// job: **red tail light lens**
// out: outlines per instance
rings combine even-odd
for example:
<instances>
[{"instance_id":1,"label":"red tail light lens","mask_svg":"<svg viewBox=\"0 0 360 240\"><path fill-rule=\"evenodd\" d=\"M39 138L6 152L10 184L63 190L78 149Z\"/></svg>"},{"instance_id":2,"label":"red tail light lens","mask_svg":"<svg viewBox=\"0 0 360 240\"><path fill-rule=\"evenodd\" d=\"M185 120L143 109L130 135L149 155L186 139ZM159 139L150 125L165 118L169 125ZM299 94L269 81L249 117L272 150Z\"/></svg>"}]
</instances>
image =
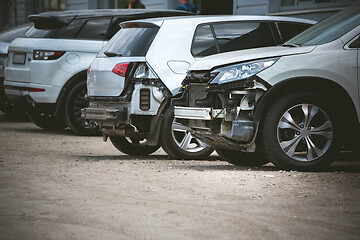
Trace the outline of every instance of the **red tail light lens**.
<instances>
[{"instance_id":1,"label":"red tail light lens","mask_svg":"<svg viewBox=\"0 0 360 240\"><path fill-rule=\"evenodd\" d=\"M127 69L130 63L123 63L119 64L115 65L115 66L112 71L114 73L122 77L125 77Z\"/></svg>"},{"instance_id":2,"label":"red tail light lens","mask_svg":"<svg viewBox=\"0 0 360 240\"><path fill-rule=\"evenodd\" d=\"M45 90L46 89L34 88L29 88L29 90L28 88L29 92L44 92Z\"/></svg>"},{"instance_id":3,"label":"red tail light lens","mask_svg":"<svg viewBox=\"0 0 360 240\"><path fill-rule=\"evenodd\" d=\"M90 64L87 71L87 77L88 77L90 72L91 66Z\"/></svg>"},{"instance_id":4,"label":"red tail light lens","mask_svg":"<svg viewBox=\"0 0 360 240\"><path fill-rule=\"evenodd\" d=\"M65 51L48 51L38 50L34 50L33 53L33 59L36 60L54 60L59 58L64 55Z\"/></svg>"},{"instance_id":5,"label":"red tail light lens","mask_svg":"<svg viewBox=\"0 0 360 240\"><path fill-rule=\"evenodd\" d=\"M123 25L128 28L136 28L140 26L136 23L134 22L130 22L128 23L124 23Z\"/></svg>"}]
</instances>

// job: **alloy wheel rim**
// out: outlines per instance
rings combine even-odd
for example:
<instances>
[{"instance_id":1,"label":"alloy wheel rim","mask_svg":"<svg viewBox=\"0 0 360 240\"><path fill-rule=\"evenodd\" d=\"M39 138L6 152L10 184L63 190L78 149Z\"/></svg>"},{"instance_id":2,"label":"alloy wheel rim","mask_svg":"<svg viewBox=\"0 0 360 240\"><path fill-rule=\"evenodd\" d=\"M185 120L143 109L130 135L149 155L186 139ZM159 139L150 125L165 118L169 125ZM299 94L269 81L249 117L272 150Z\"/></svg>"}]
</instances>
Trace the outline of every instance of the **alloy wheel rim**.
<instances>
[{"instance_id":1,"label":"alloy wheel rim","mask_svg":"<svg viewBox=\"0 0 360 240\"><path fill-rule=\"evenodd\" d=\"M189 127L186 126L178 122L174 118L172 125L172 129L171 133L174 140L178 147L184 151L191 153L196 153L201 151L205 149L206 147L205 143L194 137L189 130Z\"/></svg>"},{"instance_id":2,"label":"alloy wheel rim","mask_svg":"<svg viewBox=\"0 0 360 240\"><path fill-rule=\"evenodd\" d=\"M322 109L312 104L298 104L288 109L281 117L277 126L277 138L280 148L285 152L287 156L297 161L304 162L308 162L313 161L323 156L328 150L333 140L333 126L329 117Z\"/></svg>"},{"instance_id":3,"label":"alloy wheel rim","mask_svg":"<svg viewBox=\"0 0 360 240\"><path fill-rule=\"evenodd\" d=\"M137 146L148 146L147 144L147 140L144 138L135 138L125 137L126 141L127 141L131 144Z\"/></svg>"}]
</instances>

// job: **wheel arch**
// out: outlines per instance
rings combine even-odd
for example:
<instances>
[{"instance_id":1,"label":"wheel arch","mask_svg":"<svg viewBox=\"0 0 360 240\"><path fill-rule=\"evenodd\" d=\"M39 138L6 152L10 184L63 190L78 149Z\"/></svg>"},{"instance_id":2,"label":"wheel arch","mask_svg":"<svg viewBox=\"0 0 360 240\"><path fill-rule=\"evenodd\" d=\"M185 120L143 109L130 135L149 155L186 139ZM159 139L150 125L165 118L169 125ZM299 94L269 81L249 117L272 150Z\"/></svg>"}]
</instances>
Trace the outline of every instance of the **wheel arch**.
<instances>
[{"instance_id":1,"label":"wheel arch","mask_svg":"<svg viewBox=\"0 0 360 240\"><path fill-rule=\"evenodd\" d=\"M58 98L56 103L56 107L54 115L58 117L60 117L64 116L65 106L66 97L69 93L72 88L73 87L77 84L85 79L86 82L86 77L87 71L86 69L77 73L70 78L64 85L61 90Z\"/></svg>"},{"instance_id":2,"label":"wheel arch","mask_svg":"<svg viewBox=\"0 0 360 240\"><path fill-rule=\"evenodd\" d=\"M258 103L255 111L254 120L259 123L260 129L267 109L278 97L289 93L303 91L307 91L318 94L329 102L336 109L340 109L336 112L337 116L341 116L342 125L344 128L344 137L350 132L357 132L351 129L360 130L360 126L354 103L345 89L337 83L328 79L312 77L302 77L300 78L295 78L286 80L279 83L270 88L262 97Z\"/></svg>"}]
</instances>

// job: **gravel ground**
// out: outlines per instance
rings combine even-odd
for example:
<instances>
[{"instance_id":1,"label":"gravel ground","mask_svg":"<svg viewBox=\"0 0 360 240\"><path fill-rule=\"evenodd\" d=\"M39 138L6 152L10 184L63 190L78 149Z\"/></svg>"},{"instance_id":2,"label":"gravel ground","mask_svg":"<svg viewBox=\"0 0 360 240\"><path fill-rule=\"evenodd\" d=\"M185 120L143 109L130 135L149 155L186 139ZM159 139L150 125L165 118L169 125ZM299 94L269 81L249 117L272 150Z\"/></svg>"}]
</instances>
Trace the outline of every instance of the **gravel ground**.
<instances>
[{"instance_id":1,"label":"gravel ground","mask_svg":"<svg viewBox=\"0 0 360 240\"><path fill-rule=\"evenodd\" d=\"M68 131L55 133L43 130L28 122L11 120L0 112L0 239L156 239L337 239L360 239L360 162L356 157L345 154L325 172L308 172L280 171L270 164L260 168L236 167L220 160L214 152L207 161L180 161L169 158L161 149L147 157L133 157L125 155L116 150L110 142L103 142L101 137L83 137L75 136Z\"/></svg>"}]
</instances>

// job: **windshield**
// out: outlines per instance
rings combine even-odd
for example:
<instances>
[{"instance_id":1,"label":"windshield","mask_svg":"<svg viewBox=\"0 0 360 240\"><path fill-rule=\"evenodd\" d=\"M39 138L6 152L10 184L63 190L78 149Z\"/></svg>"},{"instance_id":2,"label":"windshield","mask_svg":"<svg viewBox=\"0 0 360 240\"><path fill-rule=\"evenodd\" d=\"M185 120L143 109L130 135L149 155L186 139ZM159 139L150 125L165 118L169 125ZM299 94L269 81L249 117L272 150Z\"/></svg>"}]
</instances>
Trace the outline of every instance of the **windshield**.
<instances>
[{"instance_id":1,"label":"windshield","mask_svg":"<svg viewBox=\"0 0 360 240\"><path fill-rule=\"evenodd\" d=\"M31 24L27 24L2 32L0 32L0 41L2 42L6 42L10 43L16 38L21 36L25 34L25 32L33 25Z\"/></svg>"},{"instance_id":2,"label":"windshield","mask_svg":"<svg viewBox=\"0 0 360 240\"><path fill-rule=\"evenodd\" d=\"M145 56L149 48L159 29L158 27L143 27L139 28L121 28L118 32L108 43L99 54L99 57L104 57L112 55L113 56L137 56L137 57L141 56Z\"/></svg>"},{"instance_id":3,"label":"windshield","mask_svg":"<svg viewBox=\"0 0 360 240\"><path fill-rule=\"evenodd\" d=\"M335 40L339 38L360 24L360 3L349 7L329 17L305 31L284 44L285 45L296 45L301 46L316 45L325 44Z\"/></svg>"}]
</instances>

